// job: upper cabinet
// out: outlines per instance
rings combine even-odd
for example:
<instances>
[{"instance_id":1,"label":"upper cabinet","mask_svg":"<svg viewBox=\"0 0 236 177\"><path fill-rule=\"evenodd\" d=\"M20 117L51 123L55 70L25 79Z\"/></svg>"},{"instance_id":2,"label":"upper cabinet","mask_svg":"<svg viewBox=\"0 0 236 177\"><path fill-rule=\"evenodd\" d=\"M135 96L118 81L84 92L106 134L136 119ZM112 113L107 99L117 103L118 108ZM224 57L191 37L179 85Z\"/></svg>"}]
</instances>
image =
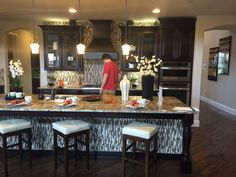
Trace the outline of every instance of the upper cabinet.
<instances>
[{"instance_id":1,"label":"upper cabinet","mask_svg":"<svg viewBox=\"0 0 236 177\"><path fill-rule=\"evenodd\" d=\"M129 45L131 45L130 55L128 58L124 58L123 63L123 70L130 71L137 71L136 67L137 65L134 58L131 56L133 55L141 57L144 56L148 56L156 55L156 45L157 47L156 38L156 27L128 27L128 37L127 41Z\"/></svg>"},{"instance_id":2,"label":"upper cabinet","mask_svg":"<svg viewBox=\"0 0 236 177\"><path fill-rule=\"evenodd\" d=\"M195 25L195 18L160 18L160 25L161 23L160 32L160 57L163 61L180 62L192 62L193 58L194 43Z\"/></svg>"},{"instance_id":3,"label":"upper cabinet","mask_svg":"<svg viewBox=\"0 0 236 177\"><path fill-rule=\"evenodd\" d=\"M82 57L77 54L76 45L78 44L79 40L79 28L77 27L63 26L39 26L43 29L44 47L44 53L45 69L50 70L77 70L81 69L82 65Z\"/></svg>"},{"instance_id":4,"label":"upper cabinet","mask_svg":"<svg viewBox=\"0 0 236 177\"><path fill-rule=\"evenodd\" d=\"M128 39L127 41L130 46L131 44L131 49L130 54L132 54L140 57L145 56L150 57L154 55L163 60L163 62L192 62L193 60L194 41L195 29L195 24L196 18L159 18L160 26L153 26L149 27L139 26L128 26ZM128 71L137 71L136 67L137 65L135 61L132 57L128 57L123 59L123 70Z\"/></svg>"}]
</instances>

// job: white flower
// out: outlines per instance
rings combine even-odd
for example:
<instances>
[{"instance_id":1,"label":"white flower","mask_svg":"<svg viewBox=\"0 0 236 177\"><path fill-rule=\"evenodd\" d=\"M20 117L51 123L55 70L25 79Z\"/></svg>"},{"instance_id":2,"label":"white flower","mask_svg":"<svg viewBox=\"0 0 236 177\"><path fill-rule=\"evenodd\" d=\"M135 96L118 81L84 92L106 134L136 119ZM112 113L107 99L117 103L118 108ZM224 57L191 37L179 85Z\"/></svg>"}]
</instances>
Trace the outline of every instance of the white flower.
<instances>
[{"instance_id":1,"label":"white flower","mask_svg":"<svg viewBox=\"0 0 236 177\"><path fill-rule=\"evenodd\" d=\"M22 76L24 72L23 69L23 67L21 65L21 61L19 60L14 62L12 59L9 63L9 67L10 73L13 79L14 78L17 76Z\"/></svg>"},{"instance_id":2,"label":"white flower","mask_svg":"<svg viewBox=\"0 0 236 177\"><path fill-rule=\"evenodd\" d=\"M150 58L143 56L140 58L137 57L139 56L134 56L135 60L138 64L137 65L137 69L139 70L142 75L154 75L158 72L158 68L162 61L162 60L156 58L154 54L151 58Z\"/></svg>"}]
</instances>

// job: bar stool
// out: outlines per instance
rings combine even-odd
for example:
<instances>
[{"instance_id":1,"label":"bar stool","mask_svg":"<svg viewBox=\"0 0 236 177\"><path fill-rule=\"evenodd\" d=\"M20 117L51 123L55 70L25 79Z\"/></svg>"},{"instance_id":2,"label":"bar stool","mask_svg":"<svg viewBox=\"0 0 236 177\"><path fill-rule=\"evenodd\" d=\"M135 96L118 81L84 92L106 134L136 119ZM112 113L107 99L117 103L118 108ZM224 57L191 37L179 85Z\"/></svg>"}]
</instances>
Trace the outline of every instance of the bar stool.
<instances>
[{"instance_id":1,"label":"bar stool","mask_svg":"<svg viewBox=\"0 0 236 177\"><path fill-rule=\"evenodd\" d=\"M156 125L138 122L133 122L133 123L127 125L127 126L123 127L122 132L123 136L122 139L123 143L122 152L122 159L123 177L125 177L126 169L126 163L127 161L138 164L143 165L144 165L145 177L148 177L149 173L149 168L151 164L149 161L150 154L153 154L155 160L156 160L157 154L157 138L158 128ZM140 160L137 160L135 157L137 149L139 151L143 151L144 153L144 161ZM140 149L136 147L137 143L137 142L142 143L144 143L144 150ZM132 148L133 151L131 156L129 153L128 155L127 151ZM154 146L152 151L150 151L151 142L154 142L153 146ZM131 140L131 144L127 146L127 140ZM154 161L151 163L153 164Z\"/></svg>"},{"instance_id":2,"label":"bar stool","mask_svg":"<svg viewBox=\"0 0 236 177\"><path fill-rule=\"evenodd\" d=\"M68 152L69 148L74 147L75 152L77 158L78 149L77 144L78 146L78 142L86 147L86 166L88 170L89 168L89 123L79 120L63 120L65 121L61 121L52 123L54 136L54 163L56 170L57 168L57 164L58 152L57 152L59 148L58 146L57 137L59 136L63 138L64 144L64 160L65 172L65 176L68 177ZM85 136L85 142L78 139L78 136ZM70 145L69 144L69 139L72 138L74 139L74 144Z\"/></svg>"},{"instance_id":3,"label":"bar stool","mask_svg":"<svg viewBox=\"0 0 236 177\"><path fill-rule=\"evenodd\" d=\"M20 151L20 157L22 161L23 155L23 146L22 148L23 142L26 144L27 144L28 148L29 160L29 164L30 168L32 167L31 148L32 144L31 139L31 123L25 120L21 119L11 119L7 120L4 120L0 121L0 137L2 137L2 147L3 161L5 177L9 176L8 175L8 158L7 149L13 147L18 146ZM8 138L12 136L18 136L18 141L17 143L8 145L7 141L7 137ZM26 134L28 138L27 139L27 140L21 135Z\"/></svg>"}]
</instances>

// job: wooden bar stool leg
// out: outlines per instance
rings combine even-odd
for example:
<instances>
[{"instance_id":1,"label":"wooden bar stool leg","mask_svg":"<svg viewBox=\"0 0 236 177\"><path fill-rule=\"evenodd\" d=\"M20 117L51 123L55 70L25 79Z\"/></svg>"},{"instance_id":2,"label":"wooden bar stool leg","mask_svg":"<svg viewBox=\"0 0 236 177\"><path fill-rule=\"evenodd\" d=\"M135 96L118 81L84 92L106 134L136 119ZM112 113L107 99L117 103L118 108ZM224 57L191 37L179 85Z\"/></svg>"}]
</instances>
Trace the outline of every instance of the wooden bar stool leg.
<instances>
[{"instance_id":1,"label":"wooden bar stool leg","mask_svg":"<svg viewBox=\"0 0 236 177\"><path fill-rule=\"evenodd\" d=\"M78 159L78 143L77 136L75 136L74 139L74 148L76 159L77 161Z\"/></svg>"},{"instance_id":2,"label":"wooden bar stool leg","mask_svg":"<svg viewBox=\"0 0 236 177\"><path fill-rule=\"evenodd\" d=\"M146 140L145 143L145 177L148 177L149 173L149 156L150 144L149 140Z\"/></svg>"},{"instance_id":3,"label":"wooden bar stool leg","mask_svg":"<svg viewBox=\"0 0 236 177\"><path fill-rule=\"evenodd\" d=\"M123 134L123 136L122 141L123 139L122 153L122 167L123 175L122 173L123 177L125 177L126 169L126 162L125 158L126 150L126 141L127 143L126 138Z\"/></svg>"},{"instance_id":4,"label":"wooden bar stool leg","mask_svg":"<svg viewBox=\"0 0 236 177\"><path fill-rule=\"evenodd\" d=\"M28 131L28 144L29 158L29 167L32 168L32 132L30 128Z\"/></svg>"},{"instance_id":5,"label":"wooden bar stool leg","mask_svg":"<svg viewBox=\"0 0 236 177\"><path fill-rule=\"evenodd\" d=\"M157 133L154 137L154 157L156 161L157 159Z\"/></svg>"},{"instance_id":6,"label":"wooden bar stool leg","mask_svg":"<svg viewBox=\"0 0 236 177\"><path fill-rule=\"evenodd\" d=\"M8 168L7 153L7 136L3 135L2 137L3 145L3 159L4 169L5 177L8 177Z\"/></svg>"},{"instance_id":7,"label":"wooden bar stool leg","mask_svg":"<svg viewBox=\"0 0 236 177\"><path fill-rule=\"evenodd\" d=\"M64 137L64 159L65 163L64 161L65 171L65 176L68 177L68 138L66 137Z\"/></svg>"},{"instance_id":8,"label":"wooden bar stool leg","mask_svg":"<svg viewBox=\"0 0 236 177\"><path fill-rule=\"evenodd\" d=\"M88 171L90 167L90 160L89 155L90 157L89 148L89 140L90 138L89 133L89 129L86 133L86 155L87 167Z\"/></svg>"},{"instance_id":9,"label":"wooden bar stool leg","mask_svg":"<svg viewBox=\"0 0 236 177\"><path fill-rule=\"evenodd\" d=\"M19 134L18 136L19 146L20 156L20 160L24 159L23 158L22 144L22 134Z\"/></svg>"},{"instance_id":10,"label":"wooden bar stool leg","mask_svg":"<svg viewBox=\"0 0 236 177\"><path fill-rule=\"evenodd\" d=\"M54 166L57 170L57 148L58 150L57 143L57 134L55 130L53 128L54 140Z\"/></svg>"},{"instance_id":11,"label":"wooden bar stool leg","mask_svg":"<svg viewBox=\"0 0 236 177\"><path fill-rule=\"evenodd\" d=\"M135 159L136 155L136 150L137 142L135 141L133 141L133 145L134 143L133 148L133 159Z\"/></svg>"}]
</instances>

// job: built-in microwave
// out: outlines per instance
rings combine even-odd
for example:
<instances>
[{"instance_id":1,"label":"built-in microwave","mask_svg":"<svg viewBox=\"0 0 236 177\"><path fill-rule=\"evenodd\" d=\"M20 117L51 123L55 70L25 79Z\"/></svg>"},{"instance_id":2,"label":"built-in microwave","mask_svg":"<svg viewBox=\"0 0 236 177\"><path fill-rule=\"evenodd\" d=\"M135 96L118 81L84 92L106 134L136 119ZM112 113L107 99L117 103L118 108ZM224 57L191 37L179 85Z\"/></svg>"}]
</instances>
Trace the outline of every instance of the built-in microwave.
<instances>
[{"instance_id":1,"label":"built-in microwave","mask_svg":"<svg viewBox=\"0 0 236 177\"><path fill-rule=\"evenodd\" d=\"M189 62L163 62L161 66L160 67L160 82L170 81L185 82L190 82L191 80L191 63Z\"/></svg>"}]
</instances>

